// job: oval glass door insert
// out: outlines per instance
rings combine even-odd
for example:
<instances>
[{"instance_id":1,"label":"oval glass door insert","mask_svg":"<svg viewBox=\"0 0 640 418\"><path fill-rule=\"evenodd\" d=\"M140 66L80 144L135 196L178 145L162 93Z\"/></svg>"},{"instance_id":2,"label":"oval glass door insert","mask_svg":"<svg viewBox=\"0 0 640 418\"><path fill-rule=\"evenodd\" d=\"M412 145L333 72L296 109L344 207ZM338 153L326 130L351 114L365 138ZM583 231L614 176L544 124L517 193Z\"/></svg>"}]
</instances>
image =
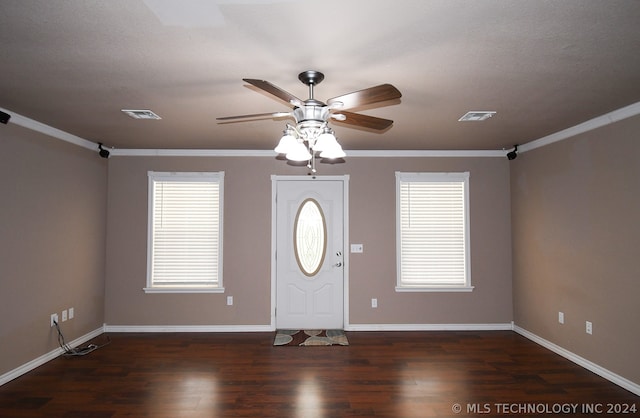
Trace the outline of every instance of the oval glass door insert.
<instances>
[{"instance_id":1,"label":"oval glass door insert","mask_svg":"<svg viewBox=\"0 0 640 418\"><path fill-rule=\"evenodd\" d=\"M324 214L318 202L312 198L308 198L299 206L294 223L294 250L296 260L300 269L306 276L311 277L316 275L322 266L326 252L326 224Z\"/></svg>"}]
</instances>

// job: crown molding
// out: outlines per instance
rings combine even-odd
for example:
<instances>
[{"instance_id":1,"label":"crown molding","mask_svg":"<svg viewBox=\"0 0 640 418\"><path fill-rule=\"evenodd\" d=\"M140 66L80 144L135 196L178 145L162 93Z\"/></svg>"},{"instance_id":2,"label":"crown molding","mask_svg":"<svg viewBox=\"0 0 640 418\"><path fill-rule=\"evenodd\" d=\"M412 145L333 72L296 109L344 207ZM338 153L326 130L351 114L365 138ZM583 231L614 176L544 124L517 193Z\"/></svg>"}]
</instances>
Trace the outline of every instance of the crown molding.
<instances>
[{"instance_id":1,"label":"crown molding","mask_svg":"<svg viewBox=\"0 0 640 418\"><path fill-rule=\"evenodd\" d=\"M232 149L120 149L114 148L109 150L112 157L122 156L127 157L275 157L276 155L273 150L254 150Z\"/></svg>"},{"instance_id":2,"label":"crown molding","mask_svg":"<svg viewBox=\"0 0 640 418\"><path fill-rule=\"evenodd\" d=\"M582 134L596 129L640 114L640 101L630 105L589 120L574 126L527 143L518 146L518 153L523 153L538 148Z\"/></svg>"},{"instance_id":3,"label":"crown molding","mask_svg":"<svg viewBox=\"0 0 640 418\"><path fill-rule=\"evenodd\" d=\"M87 149L94 150L98 150L98 144L80 137L61 130L21 115L1 107L0 110L11 115L10 123L41 133L50 137L54 138L80 146Z\"/></svg>"},{"instance_id":4,"label":"crown molding","mask_svg":"<svg viewBox=\"0 0 640 418\"><path fill-rule=\"evenodd\" d=\"M197 149L109 149L111 156L134 157L154 157L161 156L174 157L178 156L187 157L270 157L274 158L278 155L271 150L249 150L233 149L227 150L219 149L215 150ZM397 157L401 158L414 157L422 158L427 157L504 157L506 152L502 150L387 150L344 150L347 154L347 158L356 157Z\"/></svg>"},{"instance_id":5,"label":"crown molding","mask_svg":"<svg viewBox=\"0 0 640 418\"><path fill-rule=\"evenodd\" d=\"M623 120L640 114L640 101L630 105L605 114L563 130L518 146L518 153L523 153ZM109 148L111 156L116 157L142 156L147 157L155 156L182 157L275 157L273 150L212 149L123 149ZM491 157L505 157L507 150L345 150L347 157L382 157L386 158L395 157L401 158L452 157ZM9 122L54 138L77 145L90 150L98 151L98 143L83 138L69 133L0 107L0 111L11 114L11 118Z\"/></svg>"}]
</instances>

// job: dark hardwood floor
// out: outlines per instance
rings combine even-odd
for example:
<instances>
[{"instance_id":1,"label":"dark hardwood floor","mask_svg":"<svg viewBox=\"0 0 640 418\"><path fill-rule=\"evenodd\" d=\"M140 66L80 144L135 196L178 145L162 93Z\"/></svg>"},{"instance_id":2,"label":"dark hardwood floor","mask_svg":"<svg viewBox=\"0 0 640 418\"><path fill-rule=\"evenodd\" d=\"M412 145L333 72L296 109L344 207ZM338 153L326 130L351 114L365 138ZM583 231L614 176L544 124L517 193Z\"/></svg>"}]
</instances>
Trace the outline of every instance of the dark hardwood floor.
<instances>
[{"instance_id":1,"label":"dark hardwood floor","mask_svg":"<svg viewBox=\"0 0 640 418\"><path fill-rule=\"evenodd\" d=\"M90 418L95 417L147 417L162 418L231 416L272 417L332 417L353 416L376 417L483 416L547 416L565 412L564 416L587 416L591 407L597 416L606 416L608 405L626 405L628 416L639 416L640 398L511 331L483 332L347 332L350 346L312 347L274 347L272 333L156 334L109 334L112 343L83 357L58 358L0 387L0 417ZM93 341L99 344L106 338L102 336Z\"/></svg>"}]
</instances>

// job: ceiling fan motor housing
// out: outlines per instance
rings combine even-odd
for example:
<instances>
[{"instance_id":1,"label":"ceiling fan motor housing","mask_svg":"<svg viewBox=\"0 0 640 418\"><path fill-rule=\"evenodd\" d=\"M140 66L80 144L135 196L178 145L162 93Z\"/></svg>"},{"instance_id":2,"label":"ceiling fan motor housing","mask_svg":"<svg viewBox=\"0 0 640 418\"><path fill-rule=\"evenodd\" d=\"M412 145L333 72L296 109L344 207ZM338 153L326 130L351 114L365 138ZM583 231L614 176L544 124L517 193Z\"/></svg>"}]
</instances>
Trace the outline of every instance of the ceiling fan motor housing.
<instances>
[{"instance_id":1,"label":"ceiling fan motor housing","mask_svg":"<svg viewBox=\"0 0 640 418\"><path fill-rule=\"evenodd\" d=\"M330 110L327 106L322 103L318 103L318 105L312 104L306 104L308 100L303 107L294 108L293 112L295 119L298 124L305 122L309 122L313 121L325 124L329 116Z\"/></svg>"}]
</instances>

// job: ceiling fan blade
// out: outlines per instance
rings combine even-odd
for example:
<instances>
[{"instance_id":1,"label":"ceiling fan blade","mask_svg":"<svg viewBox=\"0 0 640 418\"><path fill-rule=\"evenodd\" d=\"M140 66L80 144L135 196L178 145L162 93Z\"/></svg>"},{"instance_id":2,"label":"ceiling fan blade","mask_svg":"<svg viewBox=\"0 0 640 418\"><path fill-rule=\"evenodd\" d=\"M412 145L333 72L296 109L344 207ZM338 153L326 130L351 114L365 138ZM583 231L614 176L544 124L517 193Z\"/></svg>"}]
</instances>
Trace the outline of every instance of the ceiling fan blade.
<instances>
[{"instance_id":1,"label":"ceiling fan blade","mask_svg":"<svg viewBox=\"0 0 640 418\"><path fill-rule=\"evenodd\" d=\"M255 119L274 118L285 117L293 115L289 112L273 112L269 113L252 114L232 116L224 117L219 117L215 120L222 121L232 121L246 119Z\"/></svg>"},{"instance_id":2,"label":"ceiling fan blade","mask_svg":"<svg viewBox=\"0 0 640 418\"><path fill-rule=\"evenodd\" d=\"M345 119L340 122L353 125L376 130L384 130L388 128L393 124L392 120L385 119L361 114L352 112L344 111L339 111L339 114L345 115Z\"/></svg>"},{"instance_id":3,"label":"ceiling fan blade","mask_svg":"<svg viewBox=\"0 0 640 418\"><path fill-rule=\"evenodd\" d=\"M326 102L330 105L336 102L341 102L343 105L339 108L346 109L386 101L397 99L399 99L402 95L399 90L390 84L383 84L377 86L357 91L340 96L332 98Z\"/></svg>"},{"instance_id":4,"label":"ceiling fan blade","mask_svg":"<svg viewBox=\"0 0 640 418\"><path fill-rule=\"evenodd\" d=\"M243 79L243 81L253 85L266 92L277 97L286 102L295 106L300 107L303 105L303 101L291 94L283 90L267 81L263 80L253 79Z\"/></svg>"}]
</instances>

